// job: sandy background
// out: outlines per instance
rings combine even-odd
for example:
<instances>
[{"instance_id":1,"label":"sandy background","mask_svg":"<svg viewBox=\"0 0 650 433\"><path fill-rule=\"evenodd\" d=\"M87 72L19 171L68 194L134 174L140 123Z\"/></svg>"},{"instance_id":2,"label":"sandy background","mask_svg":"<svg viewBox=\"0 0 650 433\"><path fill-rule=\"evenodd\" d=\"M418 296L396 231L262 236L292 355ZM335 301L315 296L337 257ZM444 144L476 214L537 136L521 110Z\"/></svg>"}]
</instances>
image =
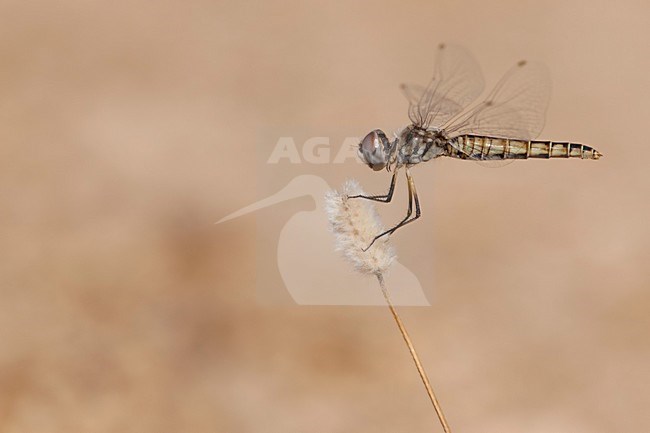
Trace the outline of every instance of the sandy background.
<instances>
[{"instance_id":1,"label":"sandy background","mask_svg":"<svg viewBox=\"0 0 650 433\"><path fill-rule=\"evenodd\" d=\"M421 279L436 290L433 307L401 310L455 432L650 432L650 315L649 149L647 127L650 116L650 3L597 1L526 1L314 2L269 1L258 3L214 1L48 2L2 1L0 14L0 432L401 432L440 431L407 353L387 311L370 307L267 307L257 304L255 215L214 227L212 222L258 198L255 152L281 135L328 136L335 141L380 127L388 132L406 122L406 105L396 86L403 81L426 81L433 64L434 47L441 41L455 41L473 51L490 84L508 67L523 56L544 61L553 73L554 89L543 137L588 142L606 155L601 161L532 161L494 170L449 160L417 171L425 215L418 228L406 229L395 240L402 261L423 272ZM371 190L382 190L389 179L353 164L327 178L333 185L355 175Z\"/></svg>"}]
</instances>

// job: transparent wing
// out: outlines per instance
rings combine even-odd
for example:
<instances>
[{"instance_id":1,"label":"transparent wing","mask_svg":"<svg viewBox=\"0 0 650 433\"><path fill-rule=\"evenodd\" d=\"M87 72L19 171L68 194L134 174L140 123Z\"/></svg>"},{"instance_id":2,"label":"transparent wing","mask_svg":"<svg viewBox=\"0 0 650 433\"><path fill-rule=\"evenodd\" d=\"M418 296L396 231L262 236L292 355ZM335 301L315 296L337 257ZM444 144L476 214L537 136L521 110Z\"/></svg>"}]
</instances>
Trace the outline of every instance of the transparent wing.
<instances>
[{"instance_id":1,"label":"transparent wing","mask_svg":"<svg viewBox=\"0 0 650 433\"><path fill-rule=\"evenodd\" d=\"M517 139L530 140L537 138L543 129L546 111L550 96L551 82L549 72L543 64L520 61L505 74L485 100L467 112L449 120L443 128L449 137L467 134L483 135Z\"/></svg>"},{"instance_id":2,"label":"transparent wing","mask_svg":"<svg viewBox=\"0 0 650 433\"><path fill-rule=\"evenodd\" d=\"M410 84L402 84L401 89L409 102L409 118L416 125L422 127L437 126L442 125L461 112L479 96L483 90L484 83L480 67L473 57L464 49L458 46L441 44L438 48L434 76L426 87Z\"/></svg>"}]
</instances>

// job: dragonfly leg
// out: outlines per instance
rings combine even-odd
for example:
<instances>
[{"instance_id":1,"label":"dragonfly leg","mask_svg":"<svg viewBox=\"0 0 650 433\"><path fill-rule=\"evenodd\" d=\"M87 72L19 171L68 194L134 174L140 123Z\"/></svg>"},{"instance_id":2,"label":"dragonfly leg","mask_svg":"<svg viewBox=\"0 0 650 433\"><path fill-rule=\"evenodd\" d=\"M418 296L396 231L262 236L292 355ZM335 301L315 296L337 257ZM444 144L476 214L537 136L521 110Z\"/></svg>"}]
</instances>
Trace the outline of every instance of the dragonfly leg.
<instances>
[{"instance_id":1,"label":"dragonfly leg","mask_svg":"<svg viewBox=\"0 0 650 433\"><path fill-rule=\"evenodd\" d=\"M396 183L397 170L395 170L392 177L391 182L388 193L384 195L374 195L370 196L362 195L349 196L348 198L361 198L375 201L380 202L389 203L392 199Z\"/></svg>"},{"instance_id":2,"label":"dragonfly leg","mask_svg":"<svg viewBox=\"0 0 650 433\"><path fill-rule=\"evenodd\" d=\"M363 251L367 251L380 237L393 234L396 230L417 219L421 216L421 212L419 200L413 179L407 168L406 173L408 184L409 203L406 216L395 226L377 235L369 245ZM412 217L413 203L415 203L415 216Z\"/></svg>"}]
</instances>

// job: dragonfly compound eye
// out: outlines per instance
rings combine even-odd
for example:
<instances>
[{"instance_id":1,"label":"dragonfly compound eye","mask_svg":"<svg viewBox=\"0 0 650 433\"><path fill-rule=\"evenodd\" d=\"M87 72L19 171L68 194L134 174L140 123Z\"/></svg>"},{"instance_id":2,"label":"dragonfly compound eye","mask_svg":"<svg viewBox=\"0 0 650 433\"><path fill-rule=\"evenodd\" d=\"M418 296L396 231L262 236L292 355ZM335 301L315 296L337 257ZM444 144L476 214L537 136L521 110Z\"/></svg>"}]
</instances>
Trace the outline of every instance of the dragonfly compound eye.
<instances>
[{"instance_id":1,"label":"dragonfly compound eye","mask_svg":"<svg viewBox=\"0 0 650 433\"><path fill-rule=\"evenodd\" d=\"M374 130L365 136L365 138L359 143L358 155L361 160L371 168L376 171L381 170L387 165L387 152L389 145L386 135L380 130Z\"/></svg>"}]
</instances>

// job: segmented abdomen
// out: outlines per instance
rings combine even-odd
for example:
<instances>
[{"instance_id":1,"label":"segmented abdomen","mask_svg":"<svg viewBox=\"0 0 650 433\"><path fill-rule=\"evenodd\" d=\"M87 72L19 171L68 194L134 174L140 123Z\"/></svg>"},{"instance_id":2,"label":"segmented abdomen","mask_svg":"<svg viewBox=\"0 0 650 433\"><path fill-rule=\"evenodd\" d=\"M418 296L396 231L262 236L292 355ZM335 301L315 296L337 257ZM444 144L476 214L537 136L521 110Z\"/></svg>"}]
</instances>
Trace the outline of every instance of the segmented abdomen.
<instances>
[{"instance_id":1,"label":"segmented abdomen","mask_svg":"<svg viewBox=\"0 0 650 433\"><path fill-rule=\"evenodd\" d=\"M540 158L546 159L551 158L566 158L599 159L602 155L590 146L576 143L547 141L528 141L484 136L462 135L449 141L449 156L462 159L483 160L517 159Z\"/></svg>"}]
</instances>

